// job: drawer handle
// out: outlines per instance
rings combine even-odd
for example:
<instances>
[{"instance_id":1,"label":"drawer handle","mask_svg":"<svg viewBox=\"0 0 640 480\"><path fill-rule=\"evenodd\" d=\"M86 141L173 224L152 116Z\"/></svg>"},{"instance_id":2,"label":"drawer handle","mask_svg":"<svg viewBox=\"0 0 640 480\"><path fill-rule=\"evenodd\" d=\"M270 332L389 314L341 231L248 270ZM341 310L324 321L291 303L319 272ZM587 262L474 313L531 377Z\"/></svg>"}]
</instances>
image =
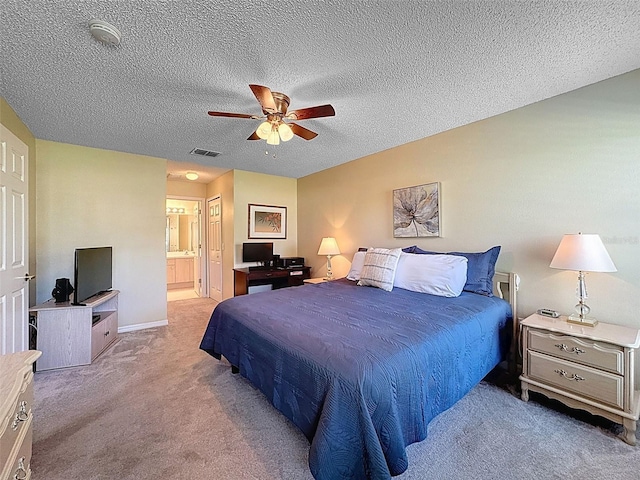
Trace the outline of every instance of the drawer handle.
<instances>
[{"instance_id":1,"label":"drawer handle","mask_svg":"<svg viewBox=\"0 0 640 480\"><path fill-rule=\"evenodd\" d=\"M24 465L25 457L21 457L18 462L18 466L14 474L14 480L25 480L27 477L27 472Z\"/></svg>"},{"instance_id":2,"label":"drawer handle","mask_svg":"<svg viewBox=\"0 0 640 480\"><path fill-rule=\"evenodd\" d=\"M556 344L555 346L559 348L561 350L570 353L574 353L578 355L586 353L586 351L582 349L577 347L572 347L570 351L569 348L566 344L561 343L563 344Z\"/></svg>"},{"instance_id":3,"label":"drawer handle","mask_svg":"<svg viewBox=\"0 0 640 480\"><path fill-rule=\"evenodd\" d=\"M568 380L573 380L577 381L577 382L586 380L585 378L575 374L572 374L570 377L564 370L560 369L555 369L554 372L565 378L570 379Z\"/></svg>"},{"instance_id":4,"label":"drawer handle","mask_svg":"<svg viewBox=\"0 0 640 480\"><path fill-rule=\"evenodd\" d=\"M19 403L19 408L17 412L14 420L12 424L12 428L15 432L21 422L25 422L28 418L28 413L27 404L26 400Z\"/></svg>"},{"instance_id":5,"label":"drawer handle","mask_svg":"<svg viewBox=\"0 0 640 480\"><path fill-rule=\"evenodd\" d=\"M110 335L110 330L107 330L104 335L105 337Z\"/></svg>"}]
</instances>

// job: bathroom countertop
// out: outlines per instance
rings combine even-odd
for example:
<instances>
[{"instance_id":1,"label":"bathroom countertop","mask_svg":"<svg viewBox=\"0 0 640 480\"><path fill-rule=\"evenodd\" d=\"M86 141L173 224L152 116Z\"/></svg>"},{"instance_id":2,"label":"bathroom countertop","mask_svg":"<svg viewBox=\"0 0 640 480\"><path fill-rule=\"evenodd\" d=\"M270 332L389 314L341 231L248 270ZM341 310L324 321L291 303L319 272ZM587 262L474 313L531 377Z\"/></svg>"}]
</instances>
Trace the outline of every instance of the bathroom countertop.
<instances>
[{"instance_id":1,"label":"bathroom countertop","mask_svg":"<svg viewBox=\"0 0 640 480\"><path fill-rule=\"evenodd\" d=\"M167 251L166 256L168 259L173 258L190 258L195 257L195 252L189 252L185 253L184 251L180 251L178 252L168 252Z\"/></svg>"}]
</instances>

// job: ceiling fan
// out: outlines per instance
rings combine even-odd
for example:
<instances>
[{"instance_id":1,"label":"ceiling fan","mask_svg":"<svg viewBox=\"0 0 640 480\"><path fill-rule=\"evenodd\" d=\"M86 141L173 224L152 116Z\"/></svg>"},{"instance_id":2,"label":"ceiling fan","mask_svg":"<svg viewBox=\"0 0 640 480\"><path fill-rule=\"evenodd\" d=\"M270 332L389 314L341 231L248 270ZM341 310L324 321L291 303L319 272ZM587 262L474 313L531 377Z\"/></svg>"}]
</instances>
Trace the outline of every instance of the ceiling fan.
<instances>
[{"instance_id":1,"label":"ceiling fan","mask_svg":"<svg viewBox=\"0 0 640 480\"><path fill-rule=\"evenodd\" d=\"M287 95L279 92L272 92L268 87L252 84L249 86L260 104L263 112L262 116L246 114L209 111L208 114L212 116L252 119L265 119L247 140L266 140L268 145L278 145L280 141L287 142L296 135L306 140L312 140L318 134L295 123L284 121L289 120L299 121L308 119L335 116L335 109L329 104L289 111L290 99Z\"/></svg>"}]
</instances>

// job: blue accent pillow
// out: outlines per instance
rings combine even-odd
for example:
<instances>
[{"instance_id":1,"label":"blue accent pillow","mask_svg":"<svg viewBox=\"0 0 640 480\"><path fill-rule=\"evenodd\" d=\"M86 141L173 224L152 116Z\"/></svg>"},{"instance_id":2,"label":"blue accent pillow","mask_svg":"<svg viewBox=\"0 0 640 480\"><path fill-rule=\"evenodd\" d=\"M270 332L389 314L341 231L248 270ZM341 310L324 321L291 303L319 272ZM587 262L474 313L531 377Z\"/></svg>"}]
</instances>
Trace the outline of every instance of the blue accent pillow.
<instances>
[{"instance_id":1,"label":"blue accent pillow","mask_svg":"<svg viewBox=\"0 0 640 480\"><path fill-rule=\"evenodd\" d=\"M468 259L467 268L467 280L463 290L491 297L493 294L493 277L495 273L495 267L501 246L495 246L485 252L472 253L462 252L449 252L445 254L463 256ZM414 245L401 250L406 253L421 254L442 254L441 252L425 251Z\"/></svg>"}]
</instances>

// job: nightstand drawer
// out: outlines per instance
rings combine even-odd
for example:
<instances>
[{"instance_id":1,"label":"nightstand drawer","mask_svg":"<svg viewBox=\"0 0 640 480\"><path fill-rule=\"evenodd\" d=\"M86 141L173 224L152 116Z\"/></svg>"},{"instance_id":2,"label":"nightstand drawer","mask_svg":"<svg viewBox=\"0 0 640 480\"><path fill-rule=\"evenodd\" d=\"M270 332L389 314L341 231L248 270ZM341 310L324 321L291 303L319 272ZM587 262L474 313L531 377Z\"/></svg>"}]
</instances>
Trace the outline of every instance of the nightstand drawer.
<instances>
[{"instance_id":1,"label":"nightstand drawer","mask_svg":"<svg viewBox=\"0 0 640 480\"><path fill-rule=\"evenodd\" d=\"M593 399L620 409L624 409L624 377L585 366L529 350L527 354L528 358L528 369L527 376L532 379L540 381L574 393L579 395Z\"/></svg>"},{"instance_id":2,"label":"nightstand drawer","mask_svg":"<svg viewBox=\"0 0 640 480\"><path fill-rule=\"evenodd\" d=\"M624 348L603 342L595 342L570 336L556 334L533 329L528 329L528 349L548 354L575 362L622 375L624 374Z\"/></svg>"},{"instance_id":3,"label":"nightstand drawer","mask_svg":"<svg viewBox=\"0 0 640 480\"><path fill-rule=\"evenodd\" d=\"M18 441L26 436L26 431L30 426L32 415L31 407L33 403L33 373L30 371L25 374L22 386L23 390L13 404L11 409L6 417L0 420L0 425L4 425L4 430L0 431L0 470L7 461L11 452L19 442Z\"/></svg>"}]
</instances>

